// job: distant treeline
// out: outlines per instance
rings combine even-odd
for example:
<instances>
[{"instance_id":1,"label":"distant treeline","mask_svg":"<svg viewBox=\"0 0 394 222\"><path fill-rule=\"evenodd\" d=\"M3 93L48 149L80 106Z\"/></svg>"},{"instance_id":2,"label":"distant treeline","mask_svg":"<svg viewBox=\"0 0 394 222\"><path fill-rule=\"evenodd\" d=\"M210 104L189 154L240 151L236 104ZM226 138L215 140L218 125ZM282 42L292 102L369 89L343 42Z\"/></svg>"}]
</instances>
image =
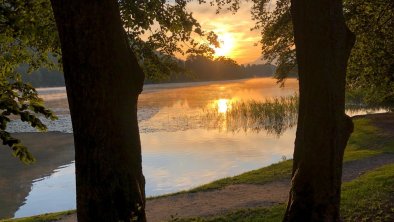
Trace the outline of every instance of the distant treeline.
<instances>
[{"instance_id":1,"label":"distant treeline","mask_svg":"<svg viewBox=\"0 0 394 222\"><path fill-rule=\"evenodd\" d=\"M269 64L253 64L241 65L237 64L234 60L227 58L223 57L219 57L215 59L210 59L206 57L200 56L190 56L184 61L180 61L180 65L184 67L185 73L174 73L170 76L166 82L179 82L202 81L211 81L224 80L239 79L255 77L270 77L274 75L275 70L276 66ZM149 83L153 83L153 81L146 80Z\"/></svg>"},{"instance_id":2,"label":"distant treeline","mask_svg":"<svg viewBox=\"0 0 394 222\"><path fill-rule=\"evenodd\" d=\"M55 71L42 68L38 71L34 72L30 74L26 74L25 72L22 72L22 80L31 84L35 87L52 87L65 86L64 77L63 73L59 71Z\"/></svg>"},{"instance_id":3,"label":"distant treeline","mask_svg":"<svg viewBox=\"0 0 394 222\"><path fill-rule=\"evenodd\" d=\"M221 57L215 59L211 59L201 56L190 56L184 61L179 61L179 65L184 67L185 72L179 73L174 73L165 80L160 82L180 82L203 81L209 81L226 80L247 78L256 77L269 77L273 76L276 66L269 64L265 64L239 65L232 59ZM63 73L56 71L50 71L46 69L40 69L39 71L31 74L22 74L22 78L25 82L29 82L35 87L50 87L65 86ZM145 83L156 83L158 82L147 79Z\"/></svg>"},{"instance_id":4,"label":"distant treeline","mask_svg":"<svg viewBox=\"0 0 394 222\"><path fill-rule=\"evenodd\" d=\"M64 84L65 86L63 73L62 73L58 71L50 71L46 69L41 69L37 72L35 72L31 74L26 74L22 75L23 82L27 82L31 83L34 87L51 87L64 86Z\"/></svg>"}]
</instances>

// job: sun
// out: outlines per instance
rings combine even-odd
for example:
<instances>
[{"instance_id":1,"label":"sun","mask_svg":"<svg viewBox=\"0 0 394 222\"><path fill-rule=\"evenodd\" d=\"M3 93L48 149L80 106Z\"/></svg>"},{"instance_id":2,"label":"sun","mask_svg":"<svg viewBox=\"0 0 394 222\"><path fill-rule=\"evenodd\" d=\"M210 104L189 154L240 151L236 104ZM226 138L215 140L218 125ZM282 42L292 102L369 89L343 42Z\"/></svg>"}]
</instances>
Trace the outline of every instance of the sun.
<instances>
[{"instance_id":1,"label":"sun","mask_svg":"<svg viewBox=\"0 0 394 222\"><path fill-rule=\"evenodd\" d=\"M232 50L234 47L234 39L231 33L224 33L222 34L218 34L218 40L220 44L220 47L216 48L213 48L215 52L215 57L224 56L229 57L230 53L231 55Z\"/></svg>"}]
</instances>

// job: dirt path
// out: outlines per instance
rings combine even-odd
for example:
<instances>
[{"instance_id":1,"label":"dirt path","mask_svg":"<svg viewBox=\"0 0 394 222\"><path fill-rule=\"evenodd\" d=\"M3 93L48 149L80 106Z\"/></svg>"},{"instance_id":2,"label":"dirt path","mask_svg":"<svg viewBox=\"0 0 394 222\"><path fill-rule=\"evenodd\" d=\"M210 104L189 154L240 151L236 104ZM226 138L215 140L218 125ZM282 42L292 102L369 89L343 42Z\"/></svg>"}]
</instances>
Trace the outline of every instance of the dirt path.
<instances>
[{"instance_id":1,"label":"dirt path","mask_svg":"<svg viewBox=\"0 0 394 222\"><path fill-rule=\"evenodd\" d=\"M148 221L153 222L165 221L171 218L171 216L184 217L206 216L219 214L229 212L241 208L264 207L271 206L275 204L286 202L290 185L290 180L286 180L276 181L262 185L254 185L244 184L228 186L220 190L192 193L186 193L165 197L155 199L147 201L146 209ZM353 161L344 164L343 173L343 182L350 181L364 173L389 163L394 163L394 154L383 154L359 160ZM367 116L372 119L375 125L394 137L394 114L379 114ZM76 214L63 218L60 222L76 222Z\"/></svg>"},{"instance_id":2,"label":"dirt path","mask_svg":"<svg viewBox=\"0 0 394 222\"><path fill-rule=\"evenodd\" d=\"M266 207L286 202L290 185L290 180L282 180L269 183L262 185L253 185L247 184L231 185L219 190L193 193L187 193L150 200L147 201L146 211L149 222L156 222L169 220L172 216L183 217L206 216L220 214L232 211L241 208ZM394 154L383 154L368 158L347 163L344 166L343 177L343 181L349 181L354 179L366 172L390 163L394 163ZM62 218L61 222L76 222L75 214Z\"/></svg>"},{"instance_id":3,"label":"dirt path","mask_svg":"<svg viewBox=\"0 0 394 222\"><path fill-rule=\"evenodd\" d=\"M146 210L148 222L168 221L172 216L181 217L206 216L223 213L242 208L265 207L271 206L275 204L282 203L286 201L288 195L289 185L289 180L277 181L263 185L251 185L247 184L231 185L219 190L193 193L185 193L173 196L159 198L147 201ZM72 214L62 219L61 222L76 222L76 215Z\"/></svg>"},{"instance_id":4,"label":"dirt path","mask_svg":"<svg viewBox=\"0 0 394 222\"><path fill-rule=\"evenodd\" d=\"M290 187L288 181L276 181L271 183L263 185L251 185L245 184L235 185L231 185L219 190L205 192L189 193L182 194L165 198L161 198L152 200L148 200L146 210L148 221L160 221L170 219L171 215L180 217L201 216L215 215L215 214L227 212L241 208L247 208L271 206L275 204L284 202L286 200L288 191Z\"/></svg>"},{"instance_id":5,"label":"dirt path","mask_svg":"<svg viewBox=\"0 0 394 222\"><path fill-rule=\"evenodd\" d=\"M378 155L363 159L349 162L344 164L342 179L343 182L347 182L352 180L365 173L366 172L387 164L394 163L394 154L382 154Z\"/></svg>"}]
</instances>

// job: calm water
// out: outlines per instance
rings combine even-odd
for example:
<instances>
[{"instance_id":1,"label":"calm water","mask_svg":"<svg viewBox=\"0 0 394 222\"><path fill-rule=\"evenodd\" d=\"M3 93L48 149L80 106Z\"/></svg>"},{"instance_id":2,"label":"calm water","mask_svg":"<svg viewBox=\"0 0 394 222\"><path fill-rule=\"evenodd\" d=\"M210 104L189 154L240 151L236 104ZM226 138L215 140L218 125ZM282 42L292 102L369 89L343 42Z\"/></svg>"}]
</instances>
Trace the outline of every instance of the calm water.
<instances>
[{"instance_id":1,"label":"calm water","mask_svg":"<svg viewBox=\"0 0 394 222\"><path fill-rule=\"evenodd\" d=\"M216 112L220 114L226 114L234 103L253 100L260 101L275 97L295 95L298 82L291 79L286 82L286 87L280 88L276 85L274 79L259 78L232 81L177 84L165 84L145 86L144 91L139 100L139 111L138 115L141 135L143 162L143 170L147 181L146 188L147 196L154 196L192 188L217 179L255 169L280 161L284 157L291 158L296 129L291 125L279 134L273 134L266 131L240 130L229 130L226 121L218 123L207 122L206 113ZM38 160L35 166L21 167L17 161L7 156L0 161L0 197L0 217L20 217L75 208L75 184L71 122L64 88L51 88L38 90L45 102L59 115L59 120L48 123L49 131L62 133L22 134L18 135L33 149ZM9 126L9 130L15 132L33 132L35 130L16 120ZM7 150L0 155L8 154Z\"/></svg>"}]
</instances>

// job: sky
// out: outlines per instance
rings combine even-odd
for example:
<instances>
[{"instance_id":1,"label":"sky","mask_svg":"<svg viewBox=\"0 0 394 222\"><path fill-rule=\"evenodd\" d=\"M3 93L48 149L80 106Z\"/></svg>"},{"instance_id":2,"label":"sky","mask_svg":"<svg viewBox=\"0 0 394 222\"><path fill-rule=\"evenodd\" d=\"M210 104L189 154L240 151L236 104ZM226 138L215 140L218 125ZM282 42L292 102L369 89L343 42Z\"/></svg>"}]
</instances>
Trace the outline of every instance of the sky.
<instances>
[{"instance_id":1,"label":"sky","mask_svg":"<svg viewBox=\"0 0 394 222\"><path fill-rule=\"evenodd\" d=\"M220 14L216 14L216 7L211 7L208 3L200 5L194 1L187 6L187 8L199 22L205 31L214 31L219 37L219 39L222 43L222 49L216 49L214 54L228 57L235 60L240 64L259 63L261 56L261 45L254 45L258 43L261 37L259 30L250 31L255 24L251 17L251 3L247 2L241 1L240 9L234 14L230 12L223 10Z\"/></svg>"}]
</instances>

